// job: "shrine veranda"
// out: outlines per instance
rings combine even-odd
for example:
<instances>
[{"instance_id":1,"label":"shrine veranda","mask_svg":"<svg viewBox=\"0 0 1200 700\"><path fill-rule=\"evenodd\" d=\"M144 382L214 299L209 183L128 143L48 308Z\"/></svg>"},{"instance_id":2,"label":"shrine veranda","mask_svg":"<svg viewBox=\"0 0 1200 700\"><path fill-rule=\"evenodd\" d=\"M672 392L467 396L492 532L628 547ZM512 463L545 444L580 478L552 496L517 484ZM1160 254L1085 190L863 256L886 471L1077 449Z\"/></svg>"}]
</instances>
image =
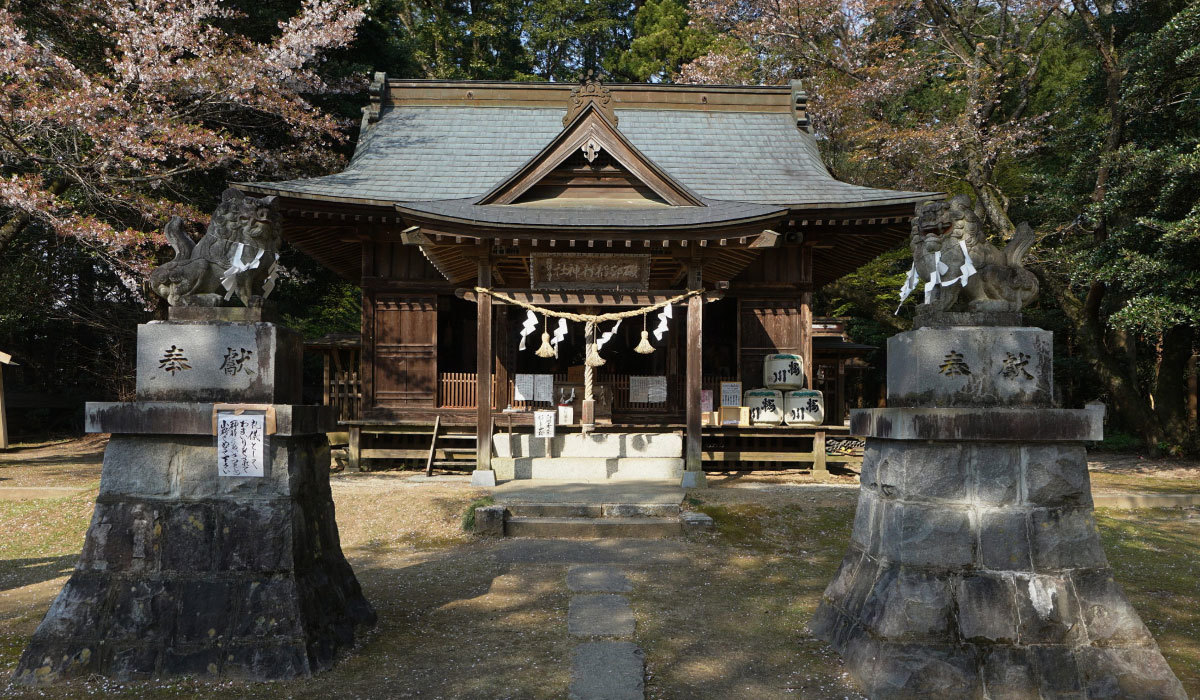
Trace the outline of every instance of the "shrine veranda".
<instances>
[{"instance_id":1,"label":"shrine veranda","mask_svg":"<svg viewBox=\"0 0 1200 700\"><path fill-rule=\"evenodd\" d=\"M285 240L363 290L362 336L309 344L326 354L325 402L335 407L351 441L351 463L371 454L416 455L416 450L371 450L370 437L434 422L474 433L481 446L496 432L531 433L536 409L552 409L574 394L570 419L558 434L576 432L587 417L599 433L676 432L684 437L680 457L690 471L739 464L806 466L771 458L791 453L824 470L826 438L850 438L843 422L850 406L875 405L876 396L863 397L854 380L870 347L849 343L837 323L813 322L812 292L906 239L916 204L942 195L867 188L836 181L821 162L800 84L778 87L498 83L395 80L376 74L355 157L345 172L311 179L233 185L251 196L275 196ZM798 355L807 387L824 391L825 426L767 426L717 416L723 382L739 382L743 392L764 386L763 357L778 353ZM663 309L595 325L597 337L610 332L592 376L595 404L585 418L586 323L568 320L565 335L545 310L597 315L643 310L683 296L662 320ZM538 357L543 332L553 336L555 357ZM524 395L532 376L547 380L550 391ZM491 470L492 450L477 450L475 469ZM638 345L645 329L653 350Z\"/></svg>"}]
</instances>

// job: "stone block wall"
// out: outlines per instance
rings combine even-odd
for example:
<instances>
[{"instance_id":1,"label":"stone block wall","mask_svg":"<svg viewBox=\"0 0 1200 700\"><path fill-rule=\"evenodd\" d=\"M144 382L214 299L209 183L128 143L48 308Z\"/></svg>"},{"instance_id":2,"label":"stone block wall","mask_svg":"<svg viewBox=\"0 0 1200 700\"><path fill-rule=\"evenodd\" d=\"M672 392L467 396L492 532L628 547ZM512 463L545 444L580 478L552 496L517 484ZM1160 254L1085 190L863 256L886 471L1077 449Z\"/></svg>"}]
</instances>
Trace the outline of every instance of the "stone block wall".
<instances>
[{"instance_id":1,"label":"stone block wall","mask_svg":"<svg viewBox=\"0 0 1200 700\"><path fill-rule=\"evenodd\" d=\"M1090 411L1051 408L1050 333L1036 329L1009 327L921 327L889 340L889 408L853 412L852 433L867 437L850 546L809 627L843 656L848 670L871 698L963 698L1184 699L1186 695L1142 621L1113 577L1101 545L1094 518L1084 441L1102 438L1098 415Z\"/></svg>"},{"instance_id":2,"label":"stone block wall","mask_svg":"<svg viewBox=\"0 0 1200 700\"><path fill-rule=\"evenodd\" d=\"M1184 698L1182 688L1160 655L1155 642L1113 578L1099 540L1093 516L1085 450L1081 444L871 440L865 452L851 546L809 627L841 653L872 698L965 697Z\"/></svg>"},{"instance_id":3,"label":"stone block wall","mask_svg":"<svg viewBox=\"0 0 1200 700\"><path fill-rule=\"evenodd\" d=\"M14 677L19 683L36 684L95 673L125 680L184 675L208 678L276 679L306 676L329 667L376 618L341 550L328 478L329 446L323 434L302 436L272 436L264 478L216 478L216 448L212 436L114 435L106 451L100 493L76 569L33 636Z\"/></svg>"}]
</instances>

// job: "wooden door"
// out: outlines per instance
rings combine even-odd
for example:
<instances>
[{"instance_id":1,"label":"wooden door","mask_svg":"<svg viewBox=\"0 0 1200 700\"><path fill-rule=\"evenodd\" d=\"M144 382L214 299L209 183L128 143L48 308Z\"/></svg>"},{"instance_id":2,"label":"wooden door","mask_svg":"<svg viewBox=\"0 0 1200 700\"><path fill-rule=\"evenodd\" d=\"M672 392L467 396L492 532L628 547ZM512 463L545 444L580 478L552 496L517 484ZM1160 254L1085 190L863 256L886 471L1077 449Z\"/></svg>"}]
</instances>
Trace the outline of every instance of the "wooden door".
<instances>
[{"instance_id":1,"label":"wooden door","mask_svg":"<svg viewBox=\"0 0 1200 700\"><path fill-rule=\"evenodd\" d=\"M792 353L804 355L805 335L803 306L800 299L740 299L740 369L744 390L763 386L763 363L765 354Z\"/></svg>"},{"instance_id":2,"label":"wooden door","mask_svg":"<svg viewBox=\"0 0 1200 700\"><path fill-rule=\"evenodd\" d=\"M376 294L373 305L372 334L374 350L371 371L373 390L373 404L375 408L434 407L437 401L437 296L393 295Z\"/></svg>"}]
</instances>

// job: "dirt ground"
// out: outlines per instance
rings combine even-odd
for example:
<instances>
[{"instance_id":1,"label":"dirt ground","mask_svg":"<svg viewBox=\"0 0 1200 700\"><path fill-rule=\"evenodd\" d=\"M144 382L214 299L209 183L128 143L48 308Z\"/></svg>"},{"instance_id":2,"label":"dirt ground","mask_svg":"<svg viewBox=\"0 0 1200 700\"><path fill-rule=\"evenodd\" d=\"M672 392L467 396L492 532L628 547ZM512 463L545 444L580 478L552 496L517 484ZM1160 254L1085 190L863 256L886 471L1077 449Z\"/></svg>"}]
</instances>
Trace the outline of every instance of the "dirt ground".
<instances>
[{"instance_id":1,"label":"dirt ground","mask_svg":"<svg viewBox=\"0 0 1200 700\"><path fill-rule=\"evenodd\" d=\"M120 683L98 679L36 693L4 685L25 644L73 567L95 500L102 440L36 446L0 455L0 490L14 481L23 487L70 484L81 489L57 498L0 500L0 686L0 697L122 697L379 698L563 698L574 640L566 634L566 564L547 561L517 561L512 555L514 541L480 541L461 531L460 519L468 503L483 492L460 482L414 486L398 473L339 476L332 481L343 547L379 617L379 624L337 668L310 680L267 684L212 683L190 680L161 683ZM855 499L852 487L798 488L806 474L710 474L711 489L690 494L686 506L708 512L719 524L716 534L671 543L671 554L621 564L635 585L630 597L637 621L636 641L646 652L648 698L668 699L785 698L860 698L834 651L808 635L805 626L843 554L851 528ZM1191 695L1200 697L1200 607L1196 603L1200 566L1200 509L1118 510L1098 510L1100 532L1115 573ZM1197 465L1101 458L1092 475L1182 486L1200 481Z\"/></svg>"}]
</instances>

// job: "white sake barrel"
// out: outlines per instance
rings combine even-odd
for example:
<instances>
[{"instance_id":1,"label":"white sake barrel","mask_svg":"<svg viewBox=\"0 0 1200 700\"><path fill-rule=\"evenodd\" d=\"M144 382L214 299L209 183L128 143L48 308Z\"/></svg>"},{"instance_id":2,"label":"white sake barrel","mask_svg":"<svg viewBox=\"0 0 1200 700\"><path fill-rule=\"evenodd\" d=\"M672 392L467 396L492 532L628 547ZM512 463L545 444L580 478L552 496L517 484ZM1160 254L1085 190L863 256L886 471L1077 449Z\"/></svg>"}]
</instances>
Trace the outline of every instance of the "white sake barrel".
<instances>
[{"instance_id":1,"label":"white sake barrel","mask_svg":"<svg viewBox=\"0 0 1200 700\"><path fill-rule=\"evenodd\" d=\"M753 389L745 392L744 405L749 408L751 424L779 424L783 419L783 406L782 395L780 391L771 389Z\"/></svg>"},{"instance_id":2,"label":"white sake barrel","mask_svg":"<svg viewBox=\"0 0 1200 700\"><path fill-rule=\"evenodd\" d=\"M819 425L823 423L825 410L822 391L805 389L785 392L784 397L785 418L786 425Z\"/></svg>"},{"instance_id":3,"label":"white sake barrel","mask_svg":"<svg viewBox=\"0 0 1200 700\"><path fill-rule=\"evenodd\" d=\"M764 357L764 386L772 389L785 390L800 389L804 387L805 381L803 359L800 355L792 354L771 354Z\"/></svg>"}]
</instances>

